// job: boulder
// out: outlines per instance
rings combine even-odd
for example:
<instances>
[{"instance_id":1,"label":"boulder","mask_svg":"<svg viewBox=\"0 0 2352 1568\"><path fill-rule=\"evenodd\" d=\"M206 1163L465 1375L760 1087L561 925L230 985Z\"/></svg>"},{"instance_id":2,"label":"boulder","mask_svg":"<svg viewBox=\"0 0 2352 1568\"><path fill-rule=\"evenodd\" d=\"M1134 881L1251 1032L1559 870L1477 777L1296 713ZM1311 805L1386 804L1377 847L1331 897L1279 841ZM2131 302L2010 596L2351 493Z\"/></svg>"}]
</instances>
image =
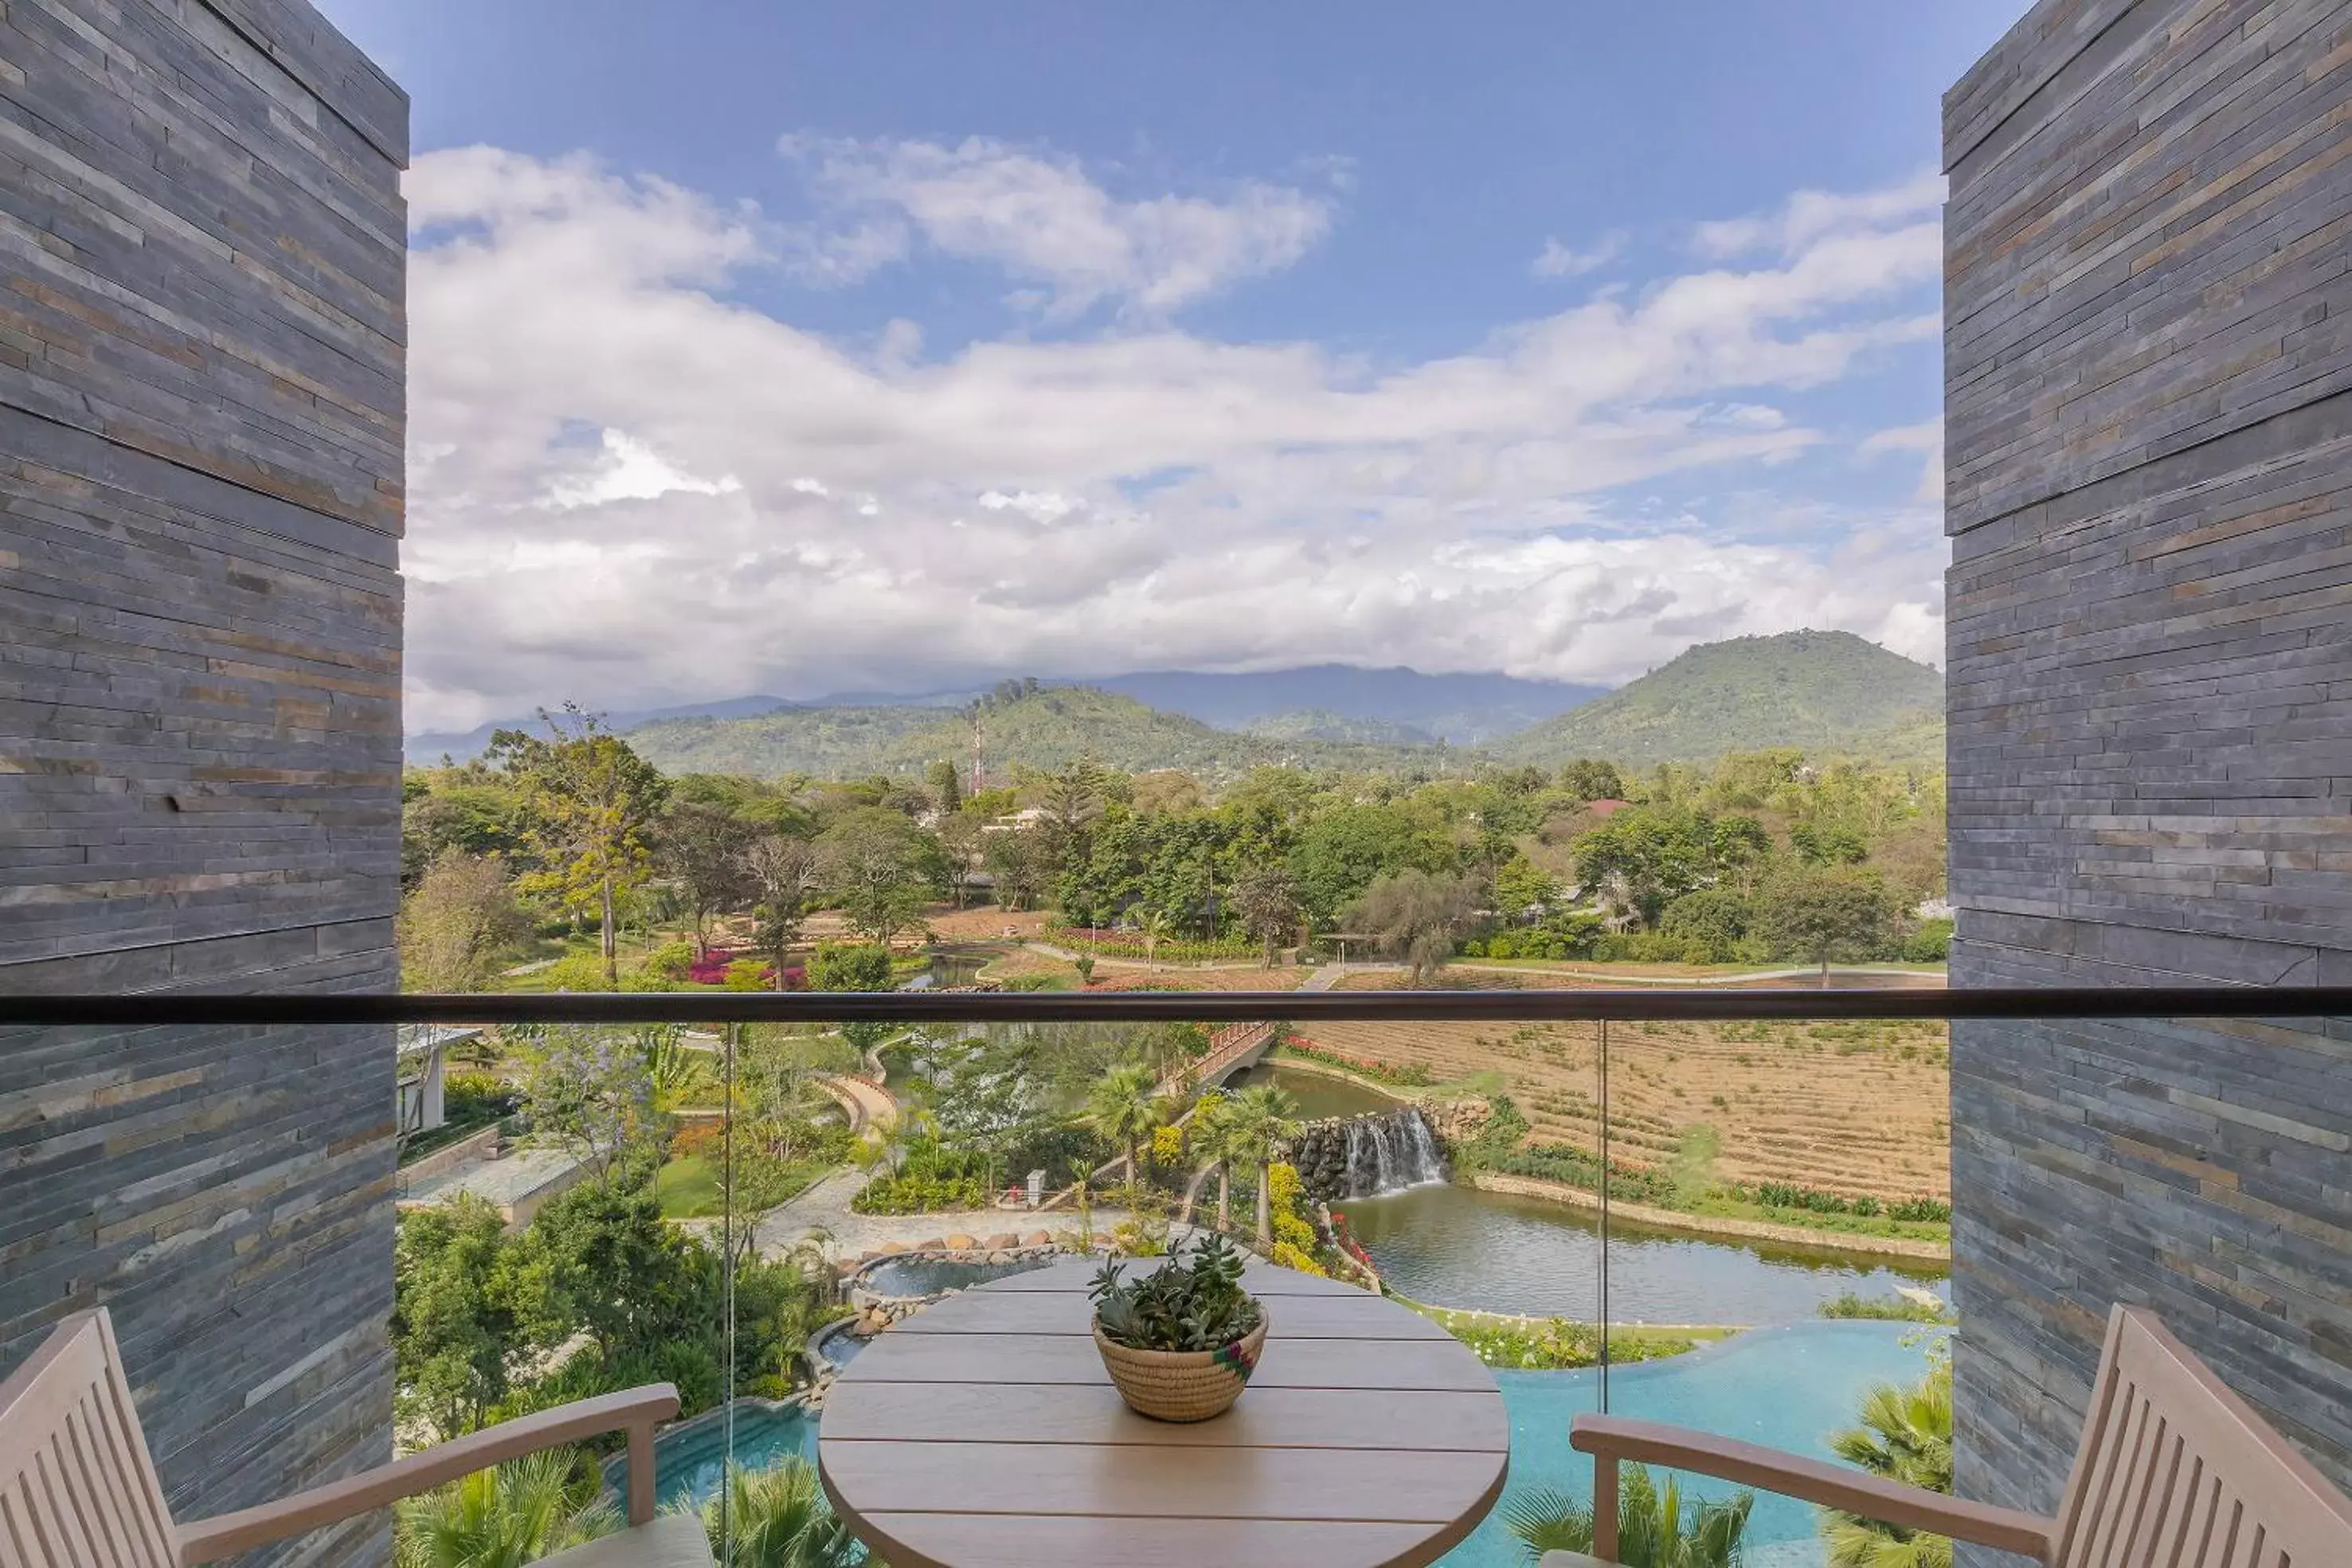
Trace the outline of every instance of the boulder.
<instances>
[{"instance_id":1,"label":"boulder","mask_svg":"<svg viewBox=\"0 0 2352 1568\"><path fill-rule=\"evenodd\" d=\"M1024 1245L1034 1247L1050 1247L1053 1241L1052 1235L1048 1232L1041 1229L1031 1232L1024 1239Z\"/></svg>"},{"instance_id":2,"label":"boulder","mask_svg":"<svg viewBox=\"0 0 2352 1568\"><path fill-rule=\"evenodd\" d=\"M950 1250L970 1250L974 1249L977 1244L972 1237L967 1234L956 1233L945 1238L944 1245Z\"/></svg>"},{"instance_id":3,"label":"boulder","mask_svg":"<svg viewBox=\"0 0 2352 1568\"><path fill-rule=\"evenodd\" d=\"M982 1245L992 1250L1003 1250L1012 1249L1021 1245L1018 1236L1013 1233L1007 1232L991 1235Z\"/></svg>"},{"instance_id":4,"label":"boulder","mask_svg":"<svg viewBox=\"0 0 2352 1568\"><path fill-rule=\"evenodd\" d=\"M934 1237L914 1243L909 1249L919 1251L938 1251L946 1249L946 1242L941 1239Z\"/></svg>"},{"instance_id":5,"label":"boulder","mask_svg":"<svg viewBox=\"0 0 2352 1568\"><path fill-rule=\"evenodd\" d=\"M915 1249L911 1244L900 1239L891 1239L882 1243L877 1250L880 1255L892 1255L902 1254Z\"/></svg>"}]
</instances>

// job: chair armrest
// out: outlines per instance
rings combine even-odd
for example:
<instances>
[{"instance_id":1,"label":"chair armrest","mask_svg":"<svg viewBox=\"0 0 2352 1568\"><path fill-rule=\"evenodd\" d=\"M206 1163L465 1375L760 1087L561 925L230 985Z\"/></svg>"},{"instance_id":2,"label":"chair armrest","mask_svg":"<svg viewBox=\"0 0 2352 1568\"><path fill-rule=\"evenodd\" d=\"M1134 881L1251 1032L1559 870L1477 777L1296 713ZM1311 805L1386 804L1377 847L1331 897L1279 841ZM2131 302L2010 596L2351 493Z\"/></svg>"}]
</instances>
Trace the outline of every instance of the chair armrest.
<instances>
[{"instance_id":1,"label":"chair armrest","mask_svg":"<svg viewBox=\"0 0 2352 1568\"><path fill-rule=\"evenodd\" d=\"M459 1477L537 1451L625 1428L628 1434L628 1519L633 1525L649 1521L654 1511L652 1430L656 1423L676 1416L680 1402L674 1385L660 1383L568 1403L477 1431L373 1469L314 1488L282 1500L180 1526L176 1531L179 1562L187 1568L310 1531L426 1491Z\"/></svg>"},{"instance_id":2,"label":"chair armrest","mask_svg":"<svg viewBox=\"0 0 2352 1568\"><path fill-rule=\"evenodd\" d=\"M1911 1529L1929 1531L2048 1562L2055 1542L2057 1521L2022 1511L1969 1501L1874 1477L1865 1472L1734 1439L1654 1422L1589 1414L1573 1418L1570 1447L1595 1456L1599 1469L1607 1471L1606 1490L1613 1500L1616 1462L1631 1460L1711 1476ZM1610 1536L1615 1535L1613 1500L1608 1521ZM1596 1500L1603 1489L1597 1474Z\"/></svg>"}]
</instances>

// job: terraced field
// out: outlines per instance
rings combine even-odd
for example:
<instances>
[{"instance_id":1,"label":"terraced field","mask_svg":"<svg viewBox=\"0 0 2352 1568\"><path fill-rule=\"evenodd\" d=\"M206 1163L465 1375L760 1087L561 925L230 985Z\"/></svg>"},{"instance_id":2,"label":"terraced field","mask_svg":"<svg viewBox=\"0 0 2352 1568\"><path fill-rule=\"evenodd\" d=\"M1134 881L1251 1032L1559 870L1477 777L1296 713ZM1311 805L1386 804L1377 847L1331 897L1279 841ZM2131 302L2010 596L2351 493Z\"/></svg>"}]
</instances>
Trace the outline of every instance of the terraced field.
<instances>
[{"instance_id":1,"label":"terraced field","mask_svg":"<svg viewBox=\"0 0 2352 1568\"><path fill-rule=\"evenodd\" d=\"M1618 1158L1722 1180L1785 1182L1855 1197L1949 1197L1948 1033L1941 1022L1864 1022L1692 1024L1621 1023L1611 1025L1612 1143ZM1318 1046L1400 1068L1418 1062L1443 1082L1496 1078L1534 1127L1529 1141L1598 1146L1598 1024L1346 1023L1333 1022L1299 1031ZM1447 985L1510 985L1508 977L1449 973ZM1349 988L1392 986L1387 976L1350 976Z\"/></svg>"}]
</instances>

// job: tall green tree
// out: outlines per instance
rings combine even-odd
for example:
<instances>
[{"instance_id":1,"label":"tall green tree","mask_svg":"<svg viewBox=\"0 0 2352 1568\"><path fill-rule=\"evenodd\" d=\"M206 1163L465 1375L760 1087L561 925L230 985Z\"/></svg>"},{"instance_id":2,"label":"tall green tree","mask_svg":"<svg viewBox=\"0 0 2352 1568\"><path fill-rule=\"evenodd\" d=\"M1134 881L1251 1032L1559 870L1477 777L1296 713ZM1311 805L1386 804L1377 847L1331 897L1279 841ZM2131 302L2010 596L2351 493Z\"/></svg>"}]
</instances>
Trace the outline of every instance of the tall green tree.
<instances>
[{"instance_id":1,"label":"tall green tree","mask_svg":"<svg viewBox=\"0 0 2352 1568\"><path fill-rule=\"evenodd\" d=\"M444 851L402 902L397 928L404 983L410 988L427 992L473 992L489 988L513 946L529 934L530 923L517 901L507 867L498 859L471 855L454 848Z\"/></svg>"},{"instance_id":2,"label":"tall green tree","mask_svg":"<svg viewBox=\"0 0 2352 1568\"><path fill-rule=\"evenodd\" d=\"M635 1360L653 1362L671 1344L709 1343L717 1331L716 1258L663 1218L649 1162L637 1160L598 1179L583 1183L545 1204L523 1235L520 1278L530 1332L541 1343L556 1344L575 1332L587 1333L607 1364Z\"/></svg>"},{"instance_id":3,"label":"tall green tree","mask_svg":"<svg viewBox=\"0 0 2352 1568\"><path fill-rule=\"evenodd\" d=\"M544 739L514 730L495 731L488 754L504 767L522 794L528 841L540 864L521 880L522 892L548 896L566 911L595 911L608 986L617 987L617 906L621 898L644 884L652 873L651 833L669 794L668 782L619 737L603 729L600 717L568 704L562 718L541 712L551 737Z\"/></svg>"},{"instance_id":4,"label":"tall green tree","mask_svg":"<svg viewBox=\"0 0 2352 1568\"><path fill-rule=\"evenodd\" d=\"M394 1279L395 1290L390 1330L403 1416L425 1420L444 1438L470 1431L509 1390L510 1365L521 1346L521 1329L514 1305L513 1258L501 1217L483 1199L463 1195L457 1201L402 1213L397 1223Z\"/></svg>"},{"instance_id":5,"label":"tall green tree","mask_svg":"<svg viewBox=\"0 0 2352 1568\"><path fill-rule=\"evenodd\" d=\"M787 953L800 940L807 900L818 883L817 858L807 840L772 831L754 837L744 849L744 871L755 887L756 942L771 960L772 986L780 991L786 988L785 972Z\"/></svg>"},{"instance_id":6,"label":"tall green tree","mask_svg":"<svg viewBox=\"0 0 2352 1568\"><path fill-rule=\"evenodd\" d=\"M648 1145L660 1133L657 1071L664 1066L661 1056L633 1032L594 1026L563 1024L548 1026L520 1037L519 1045L525 1067L524 1084L534 1132L560 1141L601 1176L609 1174L626 1155Z\"/></svg>"},{"instance_id":7,"label":"tall green tree","mask_svg":"<svg viewBox=\"0 0 2352 1568\"><path fill-rule=\"evenodd\" d=\"M674 885L692 922L698 955L708 955L711 918L750 904L759 891L746 854L755 836L752 826L719 805L689 801L674 803L659 824L655 845L656 866Z\"/></svg>"},{"instance_id":8,"label":"tall green tree","mask_svg":"<svg viewBox=\"0 0 2352 1568\"><path fill-rule=\"evenodd\" d=\"M1812 869L1781 879L1766 889L1758 929L1779 952L1817 962L1825 979L1832 960L1855 961L1870 957L1893 943L1900 921L1883 885L1875 877L1848 870Z\"/></svg>"},{"instance_id":9,"label":"tall green tree","mask_svg":"<svg viewBox=\"0 0 2352 1568\"><path fill-rule=\"evenodd\" d=\"M1418 985L1445 963L1475 916L1479 888L1470 877L1457 874L1434 875L1414 869L1382 876L1371 885L1346 918L1359 930L1376 936L1386 952L1408 965L1412 983Z\"/></svg>"},{"instance_id":10,"label":"tall green tree","mask_svg":"<svg viewBox=\"0 0 2352 1568\"><path fill-rule=\"evenodd\" d=\"M878 944L820 943L809 961L806 977L811 989L823 992L879 992L893 989L894 982L888 948ZM889 1025L868 1021L848 1021L840 1026L842 1036L864 1056L889 1036Z\"/></svg>"},{"instance_id":11,"label":"tall green tree","mask_svg":"<svg viewBox=\"0 0 2352 1568\"><path fill-rule=\"evenodd\" d=\"M1244 1089L1226 1103L1226 1114L1230 1120L1233 1156L1257 1166L1256 1235L1261 1247L1272 1247L1271 1167L1301 1130L1296 1099L1275 1084L1260 1084Z\"/></svg>"},{"instance_id":12,"label":"tall green tree","mask_svg":"<svg viewBox=\"0 0 2352 1568\"><path fill-rule=\"evenodd\" d=\"M1115 1066L1095 1084L1087 1098L1088 1110L1099 1133L1125 1147L1128 1179L1131 1186L1139 1177L1139 1149L1160 1122L1160 1108L1157 1099L1157 1078L1150 1064L1139 1061L1128 1061Z\"/></svg>"},{"instance_id":13,"label":"tall green tree","mask_svg":"<svg viewBox=\"0 0 2352 1568\"><path fill-rule=\"evenodd\" d=\"M926 770L926 780L932 792L934 807L942 818L955 814L963 804L964 794L957 768L952 759L940 758L930 763Z\"/></svg>"},{"instance_id":14,"label":"tall green tree","mask_svg":"<svg viewBox=\"0 0 2352 1568\"><path fill-rule=\"evenodd\" d=\"M1950 1367L1945 1364L1908 1389L1887 1384L1874 1385L1864 1397L1858 1426L1832 1434L1830 1446L1840 1458L1876 1476L1937 1492L1949 1493L1953 1485L1952 1385ZM1821 1526L1831 1568L1951 1568L1954 1546L1948 1538L1833 1510L1823 1510Z\"/></svg>"},{"instance_id":15,"label":"tall green tree","mask_svg":"<svg viewBox=\"0 0 2352 1568\"><path fill-rule=\"evenodd\" d=\"M1280 865L1265 865L1241 876L1233 885L1232 897L1237 920L1245 934L1261 944L1265 965L1271 968L1282 941L1297 935L1303 914L1297 881Z\"/></svg>"},{"instance_id":16,"label":"tall green tree","mask_svg":"<svg viewBox=\"0 0 2352 1568\"><path fill-rule=\"evenodd\" d=\"M816 844L819 868L829 897L839 906L854 932L887 946L895 935L919 922L928 890L922 878L920 832L905 814L879 806L856 808L843 813L820 835Z\"/></svg>"}]
</instances>

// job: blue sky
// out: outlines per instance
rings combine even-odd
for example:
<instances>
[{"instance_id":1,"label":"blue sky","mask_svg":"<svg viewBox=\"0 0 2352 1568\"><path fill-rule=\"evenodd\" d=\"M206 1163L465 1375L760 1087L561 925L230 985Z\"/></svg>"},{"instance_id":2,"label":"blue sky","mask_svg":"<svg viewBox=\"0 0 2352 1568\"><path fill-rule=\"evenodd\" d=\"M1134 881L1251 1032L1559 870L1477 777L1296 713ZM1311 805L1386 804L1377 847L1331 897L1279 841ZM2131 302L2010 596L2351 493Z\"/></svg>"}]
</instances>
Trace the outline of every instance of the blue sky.
<instances>
[{"instance_id":1,"label":"blue sky","mask_svg":"<svg viewBox=\"0 0 2352 1568\"><path fill-rule=\"evenodd\" d=\"M1260 668L1326 659L1620 681L1693 641L1809 623L1844 625L1922 656L1939 647L1934 168L1939 93L2016 16L2018 0L1820 3L1198 8L1041 5L840 6L329 0L322 6L414 99L411 726L463 724L572 695L606 706L1158 667Z\"/></svg>"}]
</instances>

